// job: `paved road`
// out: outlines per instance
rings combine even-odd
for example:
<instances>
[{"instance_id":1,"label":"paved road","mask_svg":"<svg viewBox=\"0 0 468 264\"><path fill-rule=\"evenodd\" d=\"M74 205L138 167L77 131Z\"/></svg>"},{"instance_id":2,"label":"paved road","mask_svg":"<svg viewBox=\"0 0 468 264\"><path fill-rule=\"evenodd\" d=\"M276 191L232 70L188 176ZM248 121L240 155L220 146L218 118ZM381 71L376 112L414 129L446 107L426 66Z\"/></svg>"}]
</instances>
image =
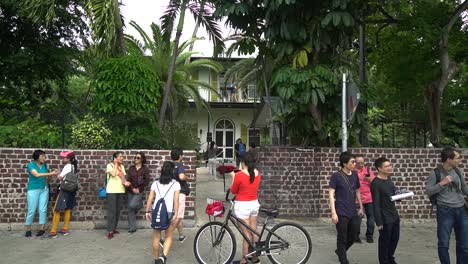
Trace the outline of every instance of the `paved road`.
<instances>
[{"instance_id":1,"label":"paved road","mask_svg":"<svg viewBox=\"0 0 468 264\"><path fill-rule=\"evenodd\" d=\"M122 233L111 240L107 240L105 230L75 230L68 236L55 239L27 239L23 237L24 231L0 231L0 263L31 264L46 264L57 263L64 264L87 263L110 263L114 264L143 263L153 263L151 249L151 240L152 230L143 228L133 235L128 235L123 228ZM429 264L438 263L436 245L435 224L418 224L402 223L401 236L396 255L399 264ZM207 221L204 210L207 195L219 198L223 197L223 181L208 182L203 169L199 174L197 189L197 207L198 219L197 226L186 229L187 239L184 243L175 243L167 263L188 264L196 263L193 251L193 240L198 227ZM338 263L335 253L336 233L333 226L321 220L296 220L304 225L312 237L313 249L312 256L308 263L326 264L331 263ZM351 263L368 264L377 264L377 243L371 244L364 243L355 245L350 249L349 258ZM451 241L451 255L454 256L455 242ZM270 263L266 257L261 257L262 263ZM239 246L241 241L238 234L237 240ZM236 260L241 255L238 250Z\"/></svg>"}]
</instances>

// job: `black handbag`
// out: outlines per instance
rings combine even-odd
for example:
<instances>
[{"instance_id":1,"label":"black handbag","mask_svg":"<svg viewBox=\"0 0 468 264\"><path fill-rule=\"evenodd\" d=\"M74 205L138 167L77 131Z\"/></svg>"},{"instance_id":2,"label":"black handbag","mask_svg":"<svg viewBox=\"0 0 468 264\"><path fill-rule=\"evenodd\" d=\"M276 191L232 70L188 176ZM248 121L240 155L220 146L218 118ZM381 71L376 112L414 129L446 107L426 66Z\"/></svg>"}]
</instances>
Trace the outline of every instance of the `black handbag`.
<instances>
[{"instance_id":1,"label":"black handbag","mask_svg":"<svg viewBox=\"0 0 468 264\"><path fill-rule=\"evenodd\" d=\"M79 188L78 181L79 177L78 173L75 172L73 166L72 167L72 171L66 174L60 184L60 190L69 192L73 192L78 190Z\"/></svg>"}]
</instances>

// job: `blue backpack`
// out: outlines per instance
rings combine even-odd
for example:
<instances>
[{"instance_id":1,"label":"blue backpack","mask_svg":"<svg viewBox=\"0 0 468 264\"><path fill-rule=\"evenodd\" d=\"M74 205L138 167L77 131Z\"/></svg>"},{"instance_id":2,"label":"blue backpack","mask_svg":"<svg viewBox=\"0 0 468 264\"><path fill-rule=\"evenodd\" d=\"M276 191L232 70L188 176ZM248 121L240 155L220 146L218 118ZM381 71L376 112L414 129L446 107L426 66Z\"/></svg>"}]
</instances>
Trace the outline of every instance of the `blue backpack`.
<instances>
[{"instance_id":1,"label":"blue backpack","mask_svg":"<svg viewBox=\"0 0 468 264\"><path fill-rule=\"evenodd\" d=\"M169 192L174 182L173 182L164 196L162 196L160 190L159 192L158 183L156 183L157 190L159 194L161 197L157 202L154 208L151 213L151 227L158 230L164 230L168 229L171 223L167 209L166 203L164 199L165 197Z\"/></svg>"}]
</instances>

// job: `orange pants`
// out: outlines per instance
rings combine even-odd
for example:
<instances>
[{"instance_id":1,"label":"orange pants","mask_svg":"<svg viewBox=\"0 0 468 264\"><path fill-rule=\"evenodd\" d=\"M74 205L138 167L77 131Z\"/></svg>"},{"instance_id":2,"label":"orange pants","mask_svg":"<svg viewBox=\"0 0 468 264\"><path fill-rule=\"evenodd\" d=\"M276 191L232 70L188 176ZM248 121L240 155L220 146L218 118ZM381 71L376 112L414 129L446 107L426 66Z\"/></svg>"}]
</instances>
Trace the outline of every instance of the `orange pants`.
<instances>
[{"instance_id":1,"label":"orange pants","mask_svg":"<svg viewBox=\"0 0 468 264\"><path fill-rule=\"evenodd\" d=\"M61 212L55 211L55 205L54 207L53 214L52 225L50 233L52 234L56 234L57 233L57 229L60 221L60 216ZM65 211L64 209L64 223L62 229L64 231L68 231L68 227L70 222L71 216L71 211L70 209L66 209ZM59 195L57 197L56 204L59 196Z\"/></svg>"}]
</instances>

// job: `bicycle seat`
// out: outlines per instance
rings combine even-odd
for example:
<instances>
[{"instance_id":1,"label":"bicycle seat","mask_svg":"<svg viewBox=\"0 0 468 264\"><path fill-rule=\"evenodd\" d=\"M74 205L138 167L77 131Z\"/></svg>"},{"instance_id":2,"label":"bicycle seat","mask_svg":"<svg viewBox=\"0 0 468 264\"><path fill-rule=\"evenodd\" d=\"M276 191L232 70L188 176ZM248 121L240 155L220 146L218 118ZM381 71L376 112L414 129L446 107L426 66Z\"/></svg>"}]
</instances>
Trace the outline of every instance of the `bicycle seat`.
<instances>
[{"instance_id":1,"label":"bicycle seat","mask_svg":"<svg viewBox=\"0 0 468 264\"><path fill-rule=\"evenodd\" d=\"M268 216L271 217L276 217L280 214L279 213L278 209L272 208L266 208L260 207L259 211L264 213Z\"/></svg>"}]
</instances>

